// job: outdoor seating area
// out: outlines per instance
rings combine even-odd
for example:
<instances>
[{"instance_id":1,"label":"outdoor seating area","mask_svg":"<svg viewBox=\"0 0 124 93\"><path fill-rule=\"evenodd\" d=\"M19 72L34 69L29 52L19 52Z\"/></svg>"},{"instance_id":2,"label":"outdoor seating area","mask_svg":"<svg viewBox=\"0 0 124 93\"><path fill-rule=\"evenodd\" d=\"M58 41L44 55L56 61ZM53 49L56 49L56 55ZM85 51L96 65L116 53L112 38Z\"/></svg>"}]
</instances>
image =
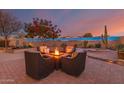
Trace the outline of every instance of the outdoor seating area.
<instances>
[{"instance_id":1,"label":"outdoor seating area","mask_svg":"<svg viewBox=\"0 0 124 93\"><path fill-rule=\"evenodd\" d=\"M113 57L114 51L112 51L106 52L108 51L102 52L91 52L87 51L87 54L85 64L85 69L84 71L82 67L83 72L78 76L78 77L74 75L70 75L75 73L76 72L72 73L74 70L70 69L72 68L77 70L78 62L75 61L69 60L65 63L65 61L63 63L63 60L66 60L66 58L62 60L63 64L63 65L62 64L61 67L62 68L62 66L67 66L63 69L58 69L55 68L60 68L59 65L55 65L55 61L50 60L52 63L49 64L47 60L47 63L50 65L45 65L46 61L38 61L38 60L42 59L41 55L36 50L36 48L33 48L29 49L25 49L15 50L13 54L9 53L3 53L5 52L0 53L0 60L1 58L0 65L0 83L5 84L13 83L13 84L17 83L18 84L41 84L99 84L104 83L102 84L120 83L124 83L124 66L112 63L105 61L100 60L89 57L89 55L91 56L95 56L101 58L106 58L108 55L112 60L112 58L115 59L115 57ZM37 61L33 61L31 57L28 58L29 61L34 63L33 67L36 64L38 68L32 67L31 68L35 71L33 72L32 71L31 75L27 75L26 72L26 68L24 52L27 51L32 53L32 52L34 53L33 57L36 53L37 59L38 57ZM40 79L35 79L30 76L33 75L34 77L34 73L40 77ZM76 51L81 52L85 49L76 49ZM40 73L37 71L41 71L39 76L37 73ZM43 68L43 66L44 65L47 68ZM45 74L42 72L44 69ZM38 67L38 64L44 64L42 65L39 65ZM76 67L73 66L75 65L73 64L77 65ZM68 69L65 68L67 67L69 67ZM28 73L30 73L30 68L29 71ZM41 75L43 76L45 77L41 77ZM53 55L54 54L50 55L53 56ZM65 72L64 72L65 70L67 71ZM73 71L71 72L70 70L71 70ZM49 71L47 72L45 72L45 71ZM83 64L85 63L80 63ZM52 69L51 71L49 70ZM57 57L59 57L58 55ZM80 71L79 69L78 71Z\"/></svg>"},{"instance_id":2,"label":"outdoor seating area","mask_svg":"<svg viewBox=\"0 0 124 93\"><path fill-rule=\"evenodd\" d=\"M100 92L104 93L108 92L115 93L124 93L124 87L123 89L124 79L124 8L123 10L124 5L123 0L77 0L72 2L72 0L52 0L52 2L49 0L15 0L11 2L8 0L1 0L0 5L1 9L0 10L0 89L2 93L32 93L36 92L41 93L64 93L68 92L75 93L96 93Z\"/></svg>"},{"instance_id":3,"label":"outdoor seating area","mask_svg":"<svg viewBox=\"0 0 124 93\"><path fill-rule=\"evenodd\" d=\"M86 52L79 52L73 51L73 46L67 46L65 53L64 51L59 51L58 47L57 49L56 47L54 51L50 51L50 49L46 46L40 46L40 48L35 51L27 51L23 52L25 53L25 61L26 71L27 75L28 75L35 79L41 79L46 77L50 74L55 70L60 70L70 75L74 76L78 76L84 71L85 67L86 56Z\"/></svg>"},{"instance_id":4,"label":"outdoor seating area","mask_svg":"<svg viewBox=\"0 0 124 93\"><path fill-rule=\"evenodd\" d=\"M115 83L124 83L124 36L117 35L118 30L114 28L115 26L110 25L110 20L102 21L93 25L94 21L96 22L98 16L103 15L110 15L109 13L114 13L112 15L117 12L112 12L115 10L101 10L102 12L94 10L88 10L89 13L83 10L71 10L72 12L65 10L50 10L43 10L37 9L42 13L38 13L35 16L36 10L6 10L0 10L0 15L1 21L0 30L0 82L5 84L10 83L22 83L20 84L27 83L25 84L32 83L36 83L34 84L40 83L44 84L49 83L49 84L53 83L58 84L63 83L67 84L73 83L78 84L78 83L82 84L86 83L90 84L92 83L96 84L105 83L103 84L110 83L108 84ZM112 17L107 19L115 18L116 20L114 21L121 20L117 18ZM78 14L75 13L79 13L79 17L74 17ZM85 12L87 16L83 17ZM102 20L103 16L98 19ZM20 14L24 14L24 16L20 16ZM104 11L111 11L105 13ZM104 26L102 22L106 23ZM96 18L95 15L95 14L98 14ZM89 17L86 20L85 17ZM117 23L117 27L120 27ZM62 13L62 18L60 17ZM13 15L10 13L14 13ZM75 16L71 15L75 14ZM63 15L64 12L64 17Z\"/></svg>"}]
</instances>

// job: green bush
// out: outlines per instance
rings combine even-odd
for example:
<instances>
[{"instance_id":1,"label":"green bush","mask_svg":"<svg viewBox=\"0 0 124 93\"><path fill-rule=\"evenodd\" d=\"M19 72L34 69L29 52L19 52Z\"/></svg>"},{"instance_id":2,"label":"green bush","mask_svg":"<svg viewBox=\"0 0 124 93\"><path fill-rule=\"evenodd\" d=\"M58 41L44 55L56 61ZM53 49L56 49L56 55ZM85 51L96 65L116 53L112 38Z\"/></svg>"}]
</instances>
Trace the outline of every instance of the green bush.
<instances>
[{"instance_id":1,"label":"green bush","mask_svg":"<svg viewBox=\"0 0 124 93\"><path fill-rule=\"evenodd\" d=\"M117 44L116 47L117 51L118 50L124 51L124 44Z\"/></svg>"},{"instance_id":2,"label":"green bush","mask_svg":"<svg viewBox=\"0 0 124 93\"><path fill-rule=\"evenodd\" d=\"M76 46L80 48L83 47L83 43L80 43Z\"/></svg>"},{"instance_id":3,"label":"green bush","mask_svg":"<svg viewBox=\"0 0 124 93\"><path fill-rule=\"evenodd\" d=\"M30 45L24 45L24 46L20 48L32 48L32 46Z\"/></svg>"},{"instance_id":4,"label":"green bush","mask_svg":"<svg viewBox=\"0 0 124 93\"><path fill-rule=\"evenodd\" d=\"M124 48L123 48L121 49L120 50L120 51L124 51Z\"/></svg>"},{"instance_id":5,"label":"green bush","mask_svg":"<svg viewBox=\"0 0 124 93\"><path fill-rule=\"evenodd\" d=\"M62 43L61 46L63 48L64 48L68 45L66 43Z\"/></svg>"},{"instance_id":6,"label":"green bush","mask_svg":"<svg viewBox=\"0 0 124 93\"><path fill-rule=\"evenodd\" d=\"M111 46L106 49L115 50L115 48Z\"/></svg>"},{"instance_id":7,"label":"green bush","mask_svg":"<svg viewBox=\"0 0 124 93\"><path fill-rule=\"evenodd\" d=\"M98 44L95 44L95 48L101 48L101 44L100 43L96 43Z\"/></svg>"},{"instance_id":8,"label":"green bush","mask_svg":"<svg viewBox=\"0 0 124 93\"><path fill-rule=\"evenodd\" d=\"M66 51L66 48L67 44L65 43L63 43L59 46L62 47L63 51Z\"/></svg>"},{"instance_id":9,"label":"green bush","mask_svg":"<svg viewBox=\"0 0 124 93\"><path fill-rule=\"evenodd\" d=\"M30 45L28 45L28 48L32 48L32 46Z\"/></svg>"},{"instance_id":10,"label":"green bush","mask_svg":"<svg viewBox=\"0 0 124 93\"><path fill-rule=\"evenodd\" d=\"M89 44L88 47L89 48L94 48L94 45L93 44Z\"/></svg>"},{"instance_id":11,"label":"green bush","mask_svg":"<svg viewBox=\"0 0 124 93\"><path fill-rule=\"evenodd\" d=\"M5 47L5 40L0 40L0 47ZM9 46L9 41L7 43Z\"/></svg>"},{"instance_id":12,"label":"green bush","mask_svg":"<svg viewBox=\"0 0 124 93\"><path fill-rule=\"evenodd\" d=\"M88 47L88 41L83 41L83 47L86 48Z\"/></svg>"}]
</instances>

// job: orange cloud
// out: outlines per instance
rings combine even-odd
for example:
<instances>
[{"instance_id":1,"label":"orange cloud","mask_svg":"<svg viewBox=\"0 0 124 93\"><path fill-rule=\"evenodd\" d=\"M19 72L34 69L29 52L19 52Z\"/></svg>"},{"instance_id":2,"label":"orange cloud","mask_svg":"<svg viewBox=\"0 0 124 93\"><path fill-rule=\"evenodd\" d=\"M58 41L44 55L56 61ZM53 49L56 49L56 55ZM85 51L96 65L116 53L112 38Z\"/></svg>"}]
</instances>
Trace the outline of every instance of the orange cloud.
<instances>
[{"instance_id":1,"label":"orange cloud","mask_svg":"<svg viewBox=\"0 0 124 93\"><path fill-rule=\"evenodd\" d=\"M90 32L94 34L92 35L97 35L97 36L102 34L104 31L104 25L107 25L108 33L111 35L122 35L122 34L124 35L124 11L118 11L114 14L113 12L113 15L103 15L104 17L99 16L98 18L90 18L92 17L85 19L81 18L76 20L76 19L69 22L65 24L65 28L66 32L63 33L66 33L67 35L71 35L75 36L78 35L78 36L82 35L87 32Z\"/></svg>"}]
</instances>

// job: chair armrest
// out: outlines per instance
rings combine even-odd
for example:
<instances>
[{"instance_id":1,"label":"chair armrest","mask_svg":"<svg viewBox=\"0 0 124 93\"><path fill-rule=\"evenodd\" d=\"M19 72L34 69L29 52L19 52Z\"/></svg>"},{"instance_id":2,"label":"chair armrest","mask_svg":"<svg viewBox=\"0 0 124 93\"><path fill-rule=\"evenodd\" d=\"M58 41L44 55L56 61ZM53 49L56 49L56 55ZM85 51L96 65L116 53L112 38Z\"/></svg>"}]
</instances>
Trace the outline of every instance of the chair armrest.
<instances>
[{"instance_id":1,"label":"chair armrest","mask_svg":"<svg viewBox=\"0 0 124 93\"><path fill-rule=\"evenodd\" d=\"M48 55L48 57L43 57L43 59L49 61L47 60L51 60L51 59Z\"/></svg>"},{"instance_id":2,"label":"chair armrest","mask_svg":"<svg viewBox=\"0 0 124 93\"><path fill-rule=\"evenodd\" d=\"M62 57L61 60L64 61L72 61L74 59L71 57Z\"/></svg>"}]
</instances>

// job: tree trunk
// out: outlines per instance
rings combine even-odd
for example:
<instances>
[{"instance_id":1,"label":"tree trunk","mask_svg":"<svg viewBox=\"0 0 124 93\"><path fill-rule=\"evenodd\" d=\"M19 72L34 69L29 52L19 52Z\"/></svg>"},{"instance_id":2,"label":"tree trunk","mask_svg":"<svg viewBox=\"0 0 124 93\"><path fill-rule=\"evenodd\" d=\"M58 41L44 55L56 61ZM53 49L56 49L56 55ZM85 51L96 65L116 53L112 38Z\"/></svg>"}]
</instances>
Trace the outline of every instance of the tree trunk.
<instances>
[{"instance_id":1,"label":"tree trunk","mask_svg":"<svg viewBox=\"0 0 124 93\"><path fill-rule=\"evenodd\" d=\"M5 36L5 51L7 51L8 47L8 38L9 37Z\"/></svg>"}]
</instances>

